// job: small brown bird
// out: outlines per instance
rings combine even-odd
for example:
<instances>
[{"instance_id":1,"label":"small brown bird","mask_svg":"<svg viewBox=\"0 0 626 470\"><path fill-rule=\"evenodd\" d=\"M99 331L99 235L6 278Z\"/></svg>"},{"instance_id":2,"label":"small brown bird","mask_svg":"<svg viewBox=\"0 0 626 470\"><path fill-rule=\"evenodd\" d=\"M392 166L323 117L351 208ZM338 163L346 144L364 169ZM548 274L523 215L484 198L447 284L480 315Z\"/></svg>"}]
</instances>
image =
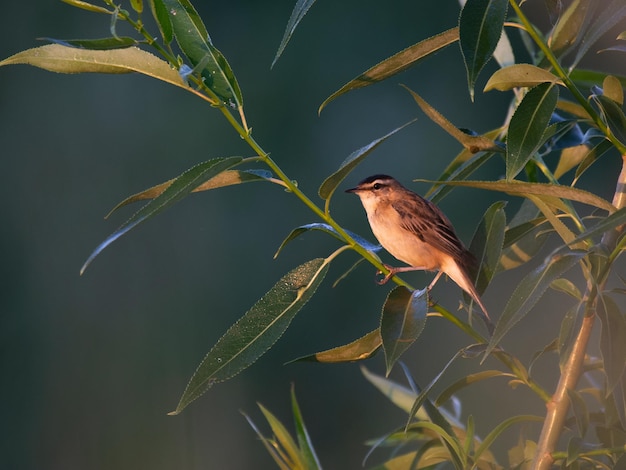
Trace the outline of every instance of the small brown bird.
<instances>
[{"instance_id":1,"label":"small brown bird","mask_svg":"<svg viewBox=\"0 0 626 470\"><path fill-rule=\"evenodd\" d=\"M357 186L346 191L358 195L365 209L370 226L375 236L384 248L396 258L410 265L406 267L393 267L385 265L389 272L379 284L384 284L397 273L418 270L439 271L427 289L431 290L443 272L446 274L478 304L485 316L486 323L491 332L492 325L487 311L478 294L469 274L476 265L476 259L464 246L457 236L450 221L436 205L404 187L395 179L387 175L377 174L364 179Z\"/></svg>"}]
</instances>

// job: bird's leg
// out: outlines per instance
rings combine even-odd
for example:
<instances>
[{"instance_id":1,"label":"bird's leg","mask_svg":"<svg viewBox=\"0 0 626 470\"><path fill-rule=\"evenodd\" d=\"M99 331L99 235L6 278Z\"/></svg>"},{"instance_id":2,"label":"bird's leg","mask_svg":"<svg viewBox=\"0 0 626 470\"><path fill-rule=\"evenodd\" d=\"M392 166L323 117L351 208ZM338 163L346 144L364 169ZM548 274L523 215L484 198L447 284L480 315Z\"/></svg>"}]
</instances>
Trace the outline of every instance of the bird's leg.
<instances>
[{"instance_id":1,"label":"bird's leg","mask_svg":"<svg viewBox=\"0 0 626 470\"><path fill-rule=\"evenodd\" d=\"M429 284L428 289L429 293L439 279L443 273L443 271L438 271L435 277L431 283Z\"/></svg>"},{"instance_id":2,"label":"bird's leg","mask_svg":"<svg viewBox=\"0 0 626 470\"><path fill-rule=\"evenodd\" d=\"M396 271L400 268L393 267L389 265L385 264L382 265L389 271L382 279L378 280L379 279L376 280L377 284L382 285L386 284L398 271ZM382 271L377 271L376 275L382 274Z\"/></svg>"},{"instance_id":3,"label":"bird's leg","mask_svg":"<svg viewBox=\"0 0 626 470\"><path fill-rule=\"evenodd\" d=\"M408 272L412 271L425 270L425 267L408 266L400 267L395 267L385 264L382 265L390 272L384 276L384 278L380 280L375 280L379 285L383 285L387 283L390 279L398 273L403 272ZM436 281L441 274L441 271L434 280ZM382 274L382 271L378 271L377 274ZM429 288L430 289L434 283L434 281Z\"/></svg>"}]
</instances>

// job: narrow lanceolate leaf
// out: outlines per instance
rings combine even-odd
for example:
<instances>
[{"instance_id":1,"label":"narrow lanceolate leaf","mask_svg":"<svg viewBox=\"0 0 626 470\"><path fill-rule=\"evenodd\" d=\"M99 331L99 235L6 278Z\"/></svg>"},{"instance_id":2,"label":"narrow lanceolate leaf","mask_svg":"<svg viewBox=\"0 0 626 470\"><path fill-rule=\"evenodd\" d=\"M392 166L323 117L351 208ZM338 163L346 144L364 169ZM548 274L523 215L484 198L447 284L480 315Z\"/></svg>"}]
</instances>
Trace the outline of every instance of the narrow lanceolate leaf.
<instances>
[{"instance_id":1,"label":"narrow lanceolate leaf","mask_svg":"<svg viewBox=\"0 0 626 470\"><path fill-rule=\"evenodd\" d=\"M181 175L162 193L143 207L98 246L89 257L81 269L81 275L92 261L108 246L123 235L141 223L152 217L181 200L203 183L242 161L242 157L229 157L227 158L218 158L196 165Z\"/></svg>"},{"instance_id":2,"label":"narrow lanceolate leaf","mask_svg":"<svg viewBox=\"0 0 626 470\"><path fill-rule=\"evenodd\" d=\"M476 153L480 151L491 150L500 150L494 141L484 136L476 136L468 134L462 131L455 126L433 107L420 96L416 93L405 86L424 113L434 122L447 132L467 149L472 153Z\"/></svg>"},{"instance_id":3,"label":"narrow lanceolate leaf","mask_svg":"<svg viewBox=\"0 0 626 470\"><path fill-rule=\"evenodd\" d=\"M584 25L589 7L594 5L585 0L574 0L560 16L558 21L554 27L549 40L550 49L555 55L560 56L564 54L578 43L584 31Z\"/></svg>"},{"instance_id":4,"label":"narrow lanceolate leaf","mask_svg":"<svg viewBox=\"0 0 626 470\"><path fill-rule=\"evenodd\" d=\"M281 244L274 256L275 259L287 244L296 238L305 233L312 230L317 230L322 231L330 235L343 242L345 242L345 240L333 227L328 224L322 223L311 223L295 228L285 239ZM371 252L375 252L380 251L382 247L380 245L376 245L368 241L355 233L348 230L345 230L350 237L365 249Z\"/></svg>"},{"instance_id":5,"label":"narrow lanceolate leaf","mask_svg":"<svg viewBox=\"0 0 626 470\"><path fill-rule=\"evenodd\" d=\"M464 59L467 73L468 84L470 95L473 100L475 83L479 73L491 57L501 36L508 5L508 0L468 0L463 9L459 20L460 36L460 44Z\"/></svg>"},{"instance_id":6,"label":"narrow lanceolate leaf","mask_svg":"<svg viewBox=\"0 0 626 470\"><path fill-rule=\"evenodd\" d=\"M153 16L155 20L158 25L164 44L170 44L173 39L173 35L172 26L167 10L162 0L150 0L151 11Z\"/></svg>"},{"instance_id":7,"label":"narrow lanceolate leaf","mask_svg":"<svg viewBox=\"0 0 626 470\"><path fill-rule=\"evenodd\" d=\"M475 284L479 294L483 293L489 284L495 273L498 266L503 245L506 222L506 217L504 212L505 202L501 201L495 203L486 211L484 216L474 235L470 245L470 250L477 258L479 270L477 279L475 279Z\"/></svg>"},{"instance_id":8,"label":"narrow lanceolate leaf","mask_svg":"<svg viewBox=\"0 0 626 470\"><path fill-rule=\"evenodd\" d=\"M607 31L619 23L622 19L626 17L626 4L621 0L613 0L610 4L605 4L599 10L593 22L587 30L575 57L574 62L569 66L573 69L586 54L591 46L597 42Z\"/></svg>"},{"instance_id":9,"label":"narrow lanceolate leaf","mask_svg":"<svg viewBox=\"0 0 626 470\"><path fill-rule=\"evenodd\" d=\"M118 74L135 72L150 76L174 85L187 89L188 87L177 71L166 62L147 52L135 47L109 50L95 50L79 49L58 44L50 44L43 46L26 50L12 56L0 62L0 66L15 64L26 64L41 68L49 71L61 73L99 73Z\"/></svg>"},{"instance_id":10,"label":"narrow lanceolate leaf","mask_svg":"<svg viewBox=\"0 0 626 470\"><path fill-rule=\"evenodd\" d=\"M285 275L241 318L229 329L208 353L192 377L176 409L172 414L177 414L216 383L224 381L234 376L252 364L276 342L288 327L293 318L312 296L324 277L328 269L327 260L319 258L302 264Z\"/></svg>"},{"instance_id":11,"label":"narrow lanceolate leaf","mask_svg":"<svg viewBox=\"0 0 626 470\"><path fill-rule=\"evenodd\" d=\"M351 153L335 172L325 179L318 191L320 197L325 200L329 200L337 187L350 172L366 157L381 144L396 133L416 121L413 120L397 128L380 138L376 139L365 146Z\"/></svg>"},{"instance_id":12,"label":"narrow lanceolate leaf","mask_svg":"<svg viewBox=\"0 0 626 470\"><path fill-rule=\"evenodd\" d=\"M597 237L603 235L607 232L618 228L626 224L626 207L624 207L606 217L601 219L602 220L570 241L569 240L567 247L563 248L564 251L568 247L572 247L583 241L587 241L591 244L593 244L593 237Z\"/></svg>"},{"instance_id":13,"label":"narrow lanceolate leaf","mask_svg":"<svg viewBox=\"0 0 626 470\"><path fill-rule=\"evenodd\" d=\"M137 45L138 41L131 37L121 37L115 37L96 39L67 39L63 40L45 37L40 39L65 46L95 50L107 50L124 48Z\"/></svg>"},{"instance_id":14,"label":"narrow lanceolate leaf","mask_svg":"<svg viewBox=\"0 0 626 470\"><path fill-rule=\"evenodd\" d=\"M261 181L268 181L272 176L271 172L264 170L226 170L207 181L196 188L191 192L200 192L243 183ZM108 218L115 211L129 204L143 200L154 199L163 193L176 179L172 179L130 196L119 203L112 209L106 217Z\"/></svg>"},{"instance_id":15,"label":"narrow lanceolate leaf","mask_svg":"<svg viewBox=\"0 0 626 470\"><path fill-rule=\"evenodd\" d=\"M310 436L305 425L303 417L295 395L295 388L292 384L291 394L292 412L294 417L294 421L300 452L300 454L305 462L305 469L320 470L322 468L311 441Z\"/></svg>"},{"instance_id":16,"label":"narrow lanceolate leaf","mask_svg":"<svg viewBox=\"0 0 626 470\"><path fill-rule=\"evenodd\" d=\"M459 179L465 179L485 162L478 156L467 148L463 148L452 160L438 177L438 180ZM500 127L489 131L482 135L493 142L501 134L502 130ZM438 192L439 192L440 186L436 184L425 193L428 198ZM487 158L491 158L491 152ZM465 176L458 176L462 174Z\"/></svg>"},{"instance_id":17,"label":"narrow lanceolate leaf","mask_svg":"<svg viewBox=\"0 0 626 470\"><path fill-rule=\"evenodd\" d=\"M613 100L603 95L594 96L594 100L600 108L605 122L611 132L622 144L626 145L626 117L622 108Z\"/></svg>"},{"instance_id":18,"label":"narrow lanceolate leaf","mask_svg":"<svg viewBox=\"0 0 626 470\"><path fill-rule=\"evenodd\" d=\"M543 295L553 281L575 265L585 254L578 252L550 257L541 265L526 275L511 296L497 324L484 356L486 358L512 327L525 317L536 303Z\"/></svg>"},{"instance_id":19,"label":"narrow lanceolate leaf","mask_svg":"<svg viewBox=\"0 0 626 470\"><path fill-rule=\"evenodd\" d=\"M463 389L475 383L495 377L503 377L509 379L514 378L515 374L507 373L497 370L485 370L480 372L468 375L458 380L441 392L435 402L435 406L442 406L457 393Z\"/></svg>"},{"instance_id":20,"label":"narrow lanceolate leaf","mask_svg":"<svg viewBox=\"0 0 626 470\"><path fill-rule=\"evenodd\" d=\"M362 337L348 344L310 355L298 358L289 362L299 362L303 361L310 362L334 363L347 362L352 362L366 359L373 356L378 350L382 344L379 328Z\"/></svg>"},{"instance_id":21,"label":"narrow lanceolate leaf","mask_svg":"<svg viewBox=\"0 0 626 470\"><path fill-rule=\"evenodd\" d=\"M509 181L502 180L496 181L434 181L421 179L415 181L420 181L440 184L445 185L469 187L488 190L497 191L516 196L525 196L529 195L548 196L565 199L582 203L605 210L610 213L615 212L616 208L609 202L589 192L568 186L557 185L542 183L530 183L513 180Z\"/></svg>"},{"instance_id":22,"label":"narrow lanceolate leaf","mask_svg":"<svg viewBox=\"0 0 626 470\"><path fill-rule=\"evenodd\" d=\"M406 287L399 286L390 292L383 308L380 331L386 360L387 376L389 374L393 366L399 358L410 346L422 332L425 326L428 309L428 289L410 292Z\"/></svg>"},{"instance_id":23,"label":"narrow lanceolate leaf","mask_svg":"<svg viewBox=\"0 0 626 470\"><path fill-rule=\"evenodd\" d=\"M81 0L60 0L72 6L92 12L108 14L112 14L113 12L105 8L98 6L92 4Z\"/></svg>"},{"instance_id":24,"label":"narrow lanceolate leaf","mask_svg":"<svg viewBox=\"0 0 626 470\"><path fill-rule=\"evenodd\" d=\"M386 59L352 80L335 92L322 103L318 111L319 113L332 101L338 97L352 90L368 86L379 82L404 71L424 58L459 40L459 28L457 27L443 32L439 34L426 39L405 49Z\"/></svg>"},{"instance_id":25,"label":"narrow lanceolate leaf","mask_svg":"<svg viewBox=\"0 0 626 470\"><path fill-rule=\"evenodd\" d=\"M210 40L208 33L199 15L189 0L161 0L168 11L174 35L181 49L189 59L193 67L198 67L208 87L225 102L234 105L239 108L243 105L243 98L237 81L226 59L218 49L214 47Z\"/></svg>"},{"instance_id":26,"label":"narrow lanceolate leaf","mask_svg":"<svg viewBox=\"0 0 626 470\"><path fill-rule=\"evenodd\" d=\"M526 95L516 110L510 122L507 140L506 175L507 179L511 180L523 169L526 164L539 149L543 142L544 133L549 123L558 99L558 88L549 83L544 83L530 90Z\"/></svg>"},{"instance_id":27,"label":"narrow lanceolate leaf","mask_svg":"<svg viewBox=\"0 0 626 470\"><path fill-rule=\"evenodd\" d=\"M276 453L281 457L277 462L281 468L305 468L301 458L298 446L286 428L275 415L259 403L259 407L271 428L273 437L270 442L275 448ZM273 457L276 454L272 453Z\"/></svg>"},{"instance_id":28,"label":"narrow lanceolate leaf","mask_svg":"<svg viewBox=\"0 0 626 470\"><path fill-rule=\"evenodd\" d=\"M492 75L485 86L483 91L488 91L494 89L501 91L505 91L517 87L532 87L544 83L550 83L563 85L562 80L547 70L528 64L516 64L498 70Z\"/></svg>"},{"instance_id":29,"label":"narrow lanceolate leaf","mask_svg":"<svg viewBox=\"0 0 626 470\"><path fill-rule=\"evenodd\" d=\"M601 321L602 325L600 345L604 365L604 369L607 379L607 395L612 392L616 385L621 381L626 365L626 343L623 338L626 337L626 318L612 298L606 295L602 295L598 304L598 315Z\"/></svg>"},{"instance_id":30,"label":"narrow lanceolate leaf","mask_svg":"<svg viewBox=\"0 0 626 470\"><path fill-rule=\"evenodd\" d=\"M282 39L271 66L272 69L282 54L290 39L299 23L303 18L311 7L315 2L315 0L298 0L289 19Z\"/></svg>"}]
</instances>

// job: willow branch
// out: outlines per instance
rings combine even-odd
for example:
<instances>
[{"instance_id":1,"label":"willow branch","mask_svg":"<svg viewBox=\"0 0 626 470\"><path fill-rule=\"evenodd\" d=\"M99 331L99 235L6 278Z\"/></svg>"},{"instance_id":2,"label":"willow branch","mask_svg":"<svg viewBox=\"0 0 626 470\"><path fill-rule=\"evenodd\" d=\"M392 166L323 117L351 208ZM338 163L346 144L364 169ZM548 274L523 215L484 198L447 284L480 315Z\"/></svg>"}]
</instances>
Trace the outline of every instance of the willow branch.
<instances>
[{"instance_id":1,"label":"willow branch","mask_svg":"<svg viewBox=\"0 0 626 470\"><path fill-rule=\"evenodd\" d=\"M582 373L584 360L590 336L595 322L597 302L597 293L603 289L606 275L598 286L589 281L585 296L587 303L585 315L570 355L562 371L561 377L554 394L547 404L547 413L538 443L532 470L549 470L554 462L554 452L564 424L570 405L568 390L574 389ZM619 209L626 205L626 153L622 157L622 169L618 179L613 200L615 207ZM619 227L604 234L601 243L610 250L614 247L617 239L624 227Z\"/></svg>"}]
</instances>

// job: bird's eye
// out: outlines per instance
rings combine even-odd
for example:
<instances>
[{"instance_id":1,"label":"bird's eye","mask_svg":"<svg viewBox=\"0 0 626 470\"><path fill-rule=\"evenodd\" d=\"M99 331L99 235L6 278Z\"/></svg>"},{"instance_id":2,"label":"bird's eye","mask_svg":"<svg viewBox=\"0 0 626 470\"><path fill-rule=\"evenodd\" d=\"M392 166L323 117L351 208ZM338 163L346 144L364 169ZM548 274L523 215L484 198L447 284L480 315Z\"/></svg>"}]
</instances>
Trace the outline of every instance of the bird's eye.
<instances>
[{"instance_id":1,"label":"bird's eye","mask_svg":"<svg viewBox=\"0 0 626 470\"><path fill-rule=\"evenodd\" d=\"M372 188L375 190L378 190L383 186L379 183L375 183Z\"/></svg>"}]
</instances>

